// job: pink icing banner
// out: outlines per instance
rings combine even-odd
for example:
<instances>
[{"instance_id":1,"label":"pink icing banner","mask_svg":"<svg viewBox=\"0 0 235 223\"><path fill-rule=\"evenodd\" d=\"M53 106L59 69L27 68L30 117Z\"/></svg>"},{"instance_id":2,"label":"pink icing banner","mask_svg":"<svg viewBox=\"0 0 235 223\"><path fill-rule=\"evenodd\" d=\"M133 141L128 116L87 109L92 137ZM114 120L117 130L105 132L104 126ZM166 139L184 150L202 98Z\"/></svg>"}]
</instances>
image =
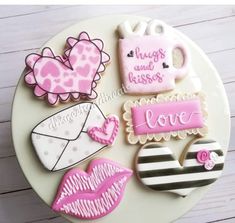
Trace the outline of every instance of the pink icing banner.
<instances>
[{"instance_id":1,"label":"pink icing banner","mask_svg":"<svg viewBox=\"0 0 235 223\"><path fill-rule=\"evenodd\" d=\"M198 99L192 99L192 100L172 102L167 102L163 103L146 105L138 107L132 107L131 109L132 115L133 127L135 135L153 134L158 133L168 132L182 130L197 128L202 128L204 124L203 123L203 113L202 115L200 100Z\"/></svg>"}]
</instances>

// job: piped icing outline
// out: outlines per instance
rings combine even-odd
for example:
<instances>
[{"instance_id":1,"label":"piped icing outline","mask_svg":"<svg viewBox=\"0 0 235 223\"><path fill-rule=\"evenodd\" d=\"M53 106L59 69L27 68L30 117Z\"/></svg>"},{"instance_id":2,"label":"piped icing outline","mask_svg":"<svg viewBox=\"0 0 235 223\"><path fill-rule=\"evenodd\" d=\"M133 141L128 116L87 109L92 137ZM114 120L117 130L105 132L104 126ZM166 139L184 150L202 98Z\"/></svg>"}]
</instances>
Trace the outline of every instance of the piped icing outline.
<instances>
[{"instance_id":1,"label":"piped icing outline","mask_svg":"<svg viewBox=\"0 0 235 223\"><path fill-rule=\"evenodd\" d=\"M93 219L97 219L103 217L113 211L119 204L122 199L127 182L132 175L132 170L125 168L113 161L104 158L100 158L91 161L88 167L86 172L78 168L71 169L64 175L59 187L58 188L57 194L52 204L52 209L55 211L65 213L77 218L90 220Z\"/></svg>"},{"instance_id":2,"label":"piped icing outline","mask_svg":"<svg viewBox=\"0 0 235 223\"><path fill-rule=\"evenodd\" d=\"M207 117L208 115L206 107L205 97L204 93L200 92L196 93L187 94L189 93L179 94L179 93L171 95L164 95L160 94L155 97L149 98L150 99L143 98L133 101L130 100L124 103L123 108L124 112L123 114L123 118L126 123L126 128L125 128L127 135L127 141L131 144L135 144L137 143L144 144L148 141L160 141L162 140L169 141L171 137L175 137L179 139L185 139L189 135L197 135L202 136L206 135L208 131L207 122ZM186 101L191 99L195 99L200 98L201 111L204 119L204 126L201 128L186 129L184 130L168 132L147 134L143 135L135 135L133 125L131 108L133 107L142 106L150 104L161 103L182 101Z\"/></svg>"},{"instance_id":3,"label":"piped icing outline","mask_svg":"<svg viewBox=\"0 0 235 223\"><path fill-rule=\"evenodd\" d=\"M26 68L29 69L25 75L24 80L26 84L34 88L34 95L41 99L46 99L49 104L53 106L58 104L60 102L67 102L71 99L74 101L78 101L81 99L93 99L97 98L97 93L95 89L97 85L97 81L99 81L101 77L101 73L106 70L105 64L110 61L110 57L107 53L103 51L104 45L103 41L100 39L94 38L96 39L90 39L89 35L84 31L78 35L78 38L68 37L66 41L68 48L66 48L63 54L56 56L53 52L51 48L47 47L43 49L41 54L35 53L29 54L25 59ZM60 93L51 92L43 88L39 85L37 81L35 71L36 73L35 67L38 61L44 58L50 59L56 62L71 72L74 71L73 65L71 64L70 55L74 47L80 42L84 42L92 44L96 49L99 52L100 60L92 81L91 80L91 85L90 94L77 91L72 91ZM57 78L51 78L52 82L56 82Z\"/></svg>"},{"instance_id":4,"label":"piped icing outline","mask_svg":"<svg viewBox=\"0 0 235 223\"><path fill-rule=\"evenodd\" d=\"M97 126L89 128L87 134L94 140L102 144L107 145L112 145L117 136L119 127L119 119L117 116L113 115L107 117L102 127L97 127ZM110 124L112 124L113 122L114 124L110 137L107 139L104 138L106 137L99 136L95 133L99 132L97 133L102 133L104 136L109 134L109 132L107 132L107 129Z\"/></svg>"},{"instance_id":5,"label":"piped icing outline","mask_svg":"<svg viewBox=\"0 0 235 223\"><path fill-rule=\"evenodd\" d=\"M88 134L88 130L88 129L97 123L92 124L92 126L87 126L87 122L89 118L90 112L97 111L102 118L102 119L106 120L106 117L100 108L96 103L92 102L81 102L74 105L68 107L56 112L40 121L31 131L31 139L33 146L38 158L45 168L49 170L54 172L59 171L66 169L83 162L89 159L109 146L111 146L107 144L103 144L94 141L95 144L100 144L98 149L98 145L96 151L92 150L90 154L81 159L77 161L67 165L62 168L58 168L58 164L62 161L62 157L65 152L69 149L70 151L71 144L80 138L81 135L87 134L87 139L92 140ZM81 131L73 137L63 136L57 136L58 132L51 134L44 134L40 132L43 131L39 128L43 125L45 126L46 121L51 121L55 117L61 116L64 112L68 111L72 114L75 108L79 109L77 111L80 116L82 111L86 114L85 118L82 122ZM49 164L43 160L44 156L43 151L41 147L36 146L34 140L39 135L40 137L44 137L48 138L48 144L50 139L62 140L60 142L65 144L60 155L57 159L56 163L53 164L52 168L49 168ZM66 118L65 121L67 120L67 115L62 117L62 122L64 121L63 118L64 117ZM61 129L60 125L55 128ZM84 129L86 126L87 128L86 132ZM86 147L83 147L84 152ZM74 118L78 117L76 115ZM52 127L48 127L49 129ZM59 149L58 152L59 154Z\"/></svg>"},{"instance_id":6,"label":"piped icing outline","mask_svg":"<svg viewBox=\"0 0 235 223\"><path fill-rule=\"evenodd\" d=\"M198 138L190 141L181 154L179 160L176 158L172 149L159 142L147 143L140 148L136 156L136 170L137 176L141 183L148 189L159 192L164 192L173 193L183 197L189 195L193 190L213 183L221 176L224 165L225 158L225 154L223 149L219 143L213 140L206 138ZM211 153L213 152L217 154L218 158L214 162L213 168L209 169L206 169L203 163L198 162L197 158L197 154L202 148L207 148Z\"/></svg>"},{"instance_id":7,"label":"piped icing outline","mask_svg":"<svg viewBox=\"0 0 235 223\"><path fill-rule=\"evenodd\" d=\"M120 36L119 43L119 62L121 70L121 79L126 89L126 94L143 95L156 94L175 89L177 81L188 76L191 66L191 60L188 47L182 41L178 36L173 33L173 28L161 21L155 19L147 22L145 21L139 21L133 28L128 20L118 25L117 29ZM180 49L184 58L182 66L175 68L172 56L173 50L177 48ZM159 45L159 48L151 48L153 44ZM156 28L161 27L161 31L157 33ZM153 57L153 55L157 55L157 62ZM150 42L149 47L145 46ZM158 43L154 42L158 40Z\"/></svg>"}]
</instances>

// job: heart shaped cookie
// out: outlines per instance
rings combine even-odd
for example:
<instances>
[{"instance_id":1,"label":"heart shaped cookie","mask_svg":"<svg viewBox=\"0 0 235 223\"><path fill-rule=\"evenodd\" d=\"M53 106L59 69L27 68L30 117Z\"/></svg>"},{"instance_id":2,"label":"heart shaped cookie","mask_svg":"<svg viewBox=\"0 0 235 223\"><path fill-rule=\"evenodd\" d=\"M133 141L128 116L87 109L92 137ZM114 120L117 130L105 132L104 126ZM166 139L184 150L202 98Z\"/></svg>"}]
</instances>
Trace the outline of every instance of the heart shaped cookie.
<instances>
[{"instance_id":1,"label":"heart shaped cookie","mask_svg":"<svg viewBox=\"0 0 235 223\"><path fill-rule=\"evenodd\" d=\"M225 159L223 151L219 143L213 140L199 139L191 141L182 154L179 162L174 156L170 148L166 147L159 143L150 143L143 146L138 153L136 165L137 174L141 182L147 187L157 191L172 192L182 196L186 196L196 188L208 185L216 181L221 174L224 164L224 159ZM207 154L205 158L205 150Z\"/></svg>"},{"instance_id":2,"label":"heart shaped cookie","mask_svg":"<svg viewBox=\"0 0 235 223\"><path fill-rule=\"evenodd\" d=\"M118 133L119 124L119 120L117 116L109 116L104 122L102 127L93 127L88 130L88 135L95 141L105 145L112 145Z\"/></svg>"},{"instance_id":3,"label":"heart shaped cookie","mask_svg":"<svg viewBox=\"0 0 235 223\"><path fill-rule=\"evenodd\" d=\"M47 100L51 105L55 105L59 100L66 101L70 98L77 101L79 100L81 96L89 99L93 99L97 97L97 94L94 89L97 86L96 81L100 79L100 72L104 72L105 68L104 64L108 62L110 58L103 50L104 43L99 39L90 39L89 35L85 32L81 32L78 38L68 37L67 41L69 48L65 51L63 56L55 56L50 48L44 48L41 54L31 54L26 57L26 64L28 71L25 76L25 82L34 87L34 94L38 97L43 97L47 96Z\"/></svg>"}]
</instances>

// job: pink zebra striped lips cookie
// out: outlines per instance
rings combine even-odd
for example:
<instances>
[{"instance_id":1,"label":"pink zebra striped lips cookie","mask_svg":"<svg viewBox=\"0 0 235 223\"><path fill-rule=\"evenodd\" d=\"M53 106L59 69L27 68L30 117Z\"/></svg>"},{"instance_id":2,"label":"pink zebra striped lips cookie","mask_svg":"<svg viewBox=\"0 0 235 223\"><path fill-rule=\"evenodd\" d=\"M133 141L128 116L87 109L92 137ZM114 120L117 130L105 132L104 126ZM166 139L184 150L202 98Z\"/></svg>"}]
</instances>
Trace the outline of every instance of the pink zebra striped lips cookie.
<instances>
[{"instance_id":1,"label":"pink zebra striped lips cookie","mask_svg":"<svg viewBox=\"0 0 235 223\"><path fill-rule=\"evenodd\" d=\"M54 201L51 208L55 211L60 212L82 219L88 219L86 220L96 219L100 218L108 214L114 210L119 204L123 196L124 192L127 182L132 175L132 170L122 167L118 164L110 160L101 158L91 161L91 162L86 172L78 168L75 168L68 171L64 176L59 187L58 192Z\"/></svg>"},{"instance_id":2,"label":"pink zebra striped lips cookie","mask_svg":"<svg viewBox=\"0 0 235 223\"><path fill-rule=\"evenodd\" d=\"M85 32L81 32L78 38L69 37L67 40L68 47L62 56L56 56L50 48L44 48L41 54L36 54L34 53L27 56L25 61L28 71L25 76L25 82L29 85L34 87L34 96L41 98L46 98L50 105L56 105L59 101L66 102L70 99L77 101L81 98L90 99L95 99L97 96L95 89L97 82L101 78L99 74L105 70L105 65L110 59L109 55L103 51L104 45L101 39L90 39L89 35Z\"/></svg>"}]
</instances>

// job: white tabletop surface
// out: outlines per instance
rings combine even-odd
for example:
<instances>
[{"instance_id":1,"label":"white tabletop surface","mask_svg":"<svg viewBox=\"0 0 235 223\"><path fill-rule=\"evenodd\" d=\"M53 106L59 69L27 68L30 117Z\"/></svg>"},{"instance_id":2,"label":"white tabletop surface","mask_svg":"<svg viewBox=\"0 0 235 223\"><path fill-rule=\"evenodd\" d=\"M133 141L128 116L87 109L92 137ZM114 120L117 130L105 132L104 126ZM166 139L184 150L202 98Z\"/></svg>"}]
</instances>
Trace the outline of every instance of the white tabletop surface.
<instances>
[{"instance_id":1,"label":"white tabletop surface","mask_svg":"<svg viewBox=\"0 0 235 223\"><path fill-rule=\"evenodd\" d=\"M203 49L214 64L221 76L229 99L231 112L231 136L235 130L235 103L232 99L235 93L235 49L235 6L75 6L0 6L0 96L0 223L24 223L28 222L47 223L47 222L54 223L66 222L65 220L54 213L37 196L25 179L16 158L11 140L10 118L11 114L11 105L16 84L21 73L24 68L24 59L27 54L34 52L50 38L63 29L81 20L96 16L108 14L132 14L145 16L163 20L169 24L177 28L189 37ZM178 220L177 223L231 222L235 222L235 195L234 191L235 185L235 138L231 137L229 150L227 157L223 175L211 188L203 199L189 212Z\"/></svg>"}]
</instances>

